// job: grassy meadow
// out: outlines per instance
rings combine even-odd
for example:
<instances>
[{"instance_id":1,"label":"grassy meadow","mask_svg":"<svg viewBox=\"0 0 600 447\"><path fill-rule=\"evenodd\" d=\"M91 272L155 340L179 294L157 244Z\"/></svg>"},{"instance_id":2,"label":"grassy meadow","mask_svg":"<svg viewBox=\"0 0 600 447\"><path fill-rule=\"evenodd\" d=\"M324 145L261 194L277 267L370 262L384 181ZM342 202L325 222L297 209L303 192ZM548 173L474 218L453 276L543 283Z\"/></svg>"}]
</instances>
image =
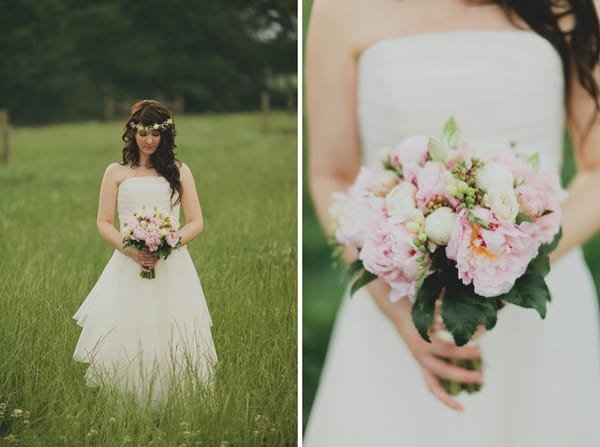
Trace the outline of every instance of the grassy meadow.
<instances>
[{"instance_id":1,"label":"grassy meadow","mask_svg":"<svg viewBox=\"0 0 600 447\"><path fill-rule=\"evenodd\" d=\"M80 329L71 317L95 283L113 250L97 233L95 219L100 181L107 164L120 160L122 122L69 124L15 128L11 135L12 157L9 164L0 168L0 445L39 446L288 446L297 445L297 274L297 193L296 115L272 113L270 134L261 134L261 115L252 114L184 116L176 118L178 157L189 165L194 175L205 219L204 232L188 246L199 273L213 321L212 333L219 358L214 396L204 398L200 392L176 395L159 414L124 397L86 387L83 377L87 365L71 360Z\"/></svg>"}]
</instances>

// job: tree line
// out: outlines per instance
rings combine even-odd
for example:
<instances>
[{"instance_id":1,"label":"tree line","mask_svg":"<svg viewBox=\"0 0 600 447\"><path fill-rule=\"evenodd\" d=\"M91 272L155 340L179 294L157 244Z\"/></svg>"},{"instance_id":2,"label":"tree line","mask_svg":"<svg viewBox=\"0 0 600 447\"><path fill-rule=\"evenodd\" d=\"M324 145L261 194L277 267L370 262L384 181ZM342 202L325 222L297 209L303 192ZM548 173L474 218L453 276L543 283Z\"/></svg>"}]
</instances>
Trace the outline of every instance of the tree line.
<instances>
[{"instance_id":1,"label":"tree line","mask_svg":"<svg viewBox=\"0 0 600 447\"><path fill-rule=\"evenodd\" d=\"M272 83L272 79L292 79L297 70L297 8L295 0L145 0L141 1L111 0L88 1L84 0L0 0L0 107L10 111L12 121L19 124L102 118L107 97L117 101L154 97L183 98L186 112L232 111L258 108L261 91L269 85L280 85L273 93L273 100L283 106L287 93L281 90L295 86L280 82Z\"/></svg>"}]
</instances>

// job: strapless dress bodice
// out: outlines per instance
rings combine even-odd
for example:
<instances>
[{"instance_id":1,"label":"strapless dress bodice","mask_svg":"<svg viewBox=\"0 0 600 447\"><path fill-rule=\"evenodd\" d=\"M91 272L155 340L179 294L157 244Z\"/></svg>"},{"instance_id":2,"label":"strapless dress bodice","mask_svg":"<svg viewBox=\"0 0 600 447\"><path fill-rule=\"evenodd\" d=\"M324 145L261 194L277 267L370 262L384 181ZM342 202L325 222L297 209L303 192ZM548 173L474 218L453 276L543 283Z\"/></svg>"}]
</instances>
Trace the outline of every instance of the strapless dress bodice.
<instances>
[{"instance_id":1,"label":"strapless dress bodice","mask_svg":"<svg viewBox=\"0 0 600 447\"><path fill-rule=\"evenodd\" d=\"M498 31L476 30L432 33L405 36L379 41L362 52L358 60L357 107L360 134L365 162L369 164L375 160L380 149L398 144L405 137L411 135L437 135L448 118L454 116L465 138L503 142L514 141L523 153L539 152L545 168L558 170L561 164L564 126L564 83L561 59L550 43L536 33L525 31Z\"/></svg>"},{"instance_id":2,"label":"strapless dress bodice","mask_svg":"<svg viewBox=\"0 0 600 447\"><path fill-rule=\"evenodd\" d=\"M172 206L172 201L176 201L177 193L171 200L171 191L169 182L163 176L144 176L140 177L129 177L125 179L119 184L117 202L119 221L121 225L137 210L143 206L151 210L155 206L161 211L170 213L178 219L180 210L179 204Z\"/></svg>"}]
</instances>

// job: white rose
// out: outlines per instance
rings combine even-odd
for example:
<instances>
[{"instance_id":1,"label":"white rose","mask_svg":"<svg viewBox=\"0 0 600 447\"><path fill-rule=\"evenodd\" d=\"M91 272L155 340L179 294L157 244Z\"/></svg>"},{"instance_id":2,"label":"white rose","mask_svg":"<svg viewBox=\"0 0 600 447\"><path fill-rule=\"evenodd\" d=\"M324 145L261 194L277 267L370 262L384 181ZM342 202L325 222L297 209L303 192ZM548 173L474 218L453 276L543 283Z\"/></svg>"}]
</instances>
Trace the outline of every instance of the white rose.
<instances>
[{"instance_id":1,"label":"white rose","mask_svg":"<svg viewBox=\"0 0 600 447\"><path fill-rule=\"evenodd\" d=\"M421 232L422 226L421 224L413 220L409 220L406 224L406 227L409 232L417 234Z\"/></svg>"},{"instance_id":2,"label":"white rose","mask_svg":"<svg viewBox=\"0 0 600 447\"><path fill-rule=\"evenodd\" d=\"M417 191L417 187L409 182L403 182L394 187L385 198L385 204L389 219L393 223L401 223L411 216L416 207L415 199L415 195Z\"/></svg>"},{"instance_id":3,"label":"white rose","mask_svg":"<svg viewBox=\"0 0 600 447\"><path fill-rule=\"evenodd\" d=\"M420 209L416 208L410 213L409 219L416 222L416 223L423 224L425 219L423 212Z\"/></svg>"},{"instance_id":4,"label":"white rose","mask_svg":"<svg viewBox=\"0 0 600 447\"><path fill-rule=\"evenodd\" d=\"M389 170L385 170L379 174L376 180L372 189L375 195L382 197L386 196L388 192L394 188L400 181L399 176L395 173Z\"/></svg>"},{"instance_id":5,"label":"white rose","mask_svg":"<svg viewBox=\"0 0 600 447\"><path fill-rule=\"evenodd\" d=\"M433 241L436 245L446 245L449 240L456 223L456 213L451 209L447 207L440 207L425 218L424 231L429 240Z\"/></svg>"},{"instance_id":6,"label":"white rose","mask_svg":"<svg viewBox=\"0 0 600 447\"><path fill-rule=\"evenodd\" d=\"M377 156L378 160L384 163L389 162L391 157L392 152L392 148L390 147L385 147L381 149L378 152Z\"/></svg>"},{"instance_id":7,"label":"white rose","mask_svg":"<svg viewBox=\"0 0 600 447\"><path fill-rule=\"evenodd\" d=\"M510 170L503 164L498 162L490 161L481 168L476 171L476 186L486 192L492 189L512 190L513 188L514 179Z\"/></svg>"},{"instance_id":8,"label":"white rose","mask_svg":"<svg viewBox=\"0 0 600 447\"><path fill-rule=\"evenodd\" d=\"M332 231L334 231L338 228L339 224L339 219L342 214L343 213L347 203L347 197L345 194L338 192L334 192L332 195L332 201L328 209L328 213L332 220L331 227Z\"/></svg>"},{"instance_id":9,"label":"white rose","mask_svg":"<svg viewBox=\"0 0 600 447\"><path fill-rule=\"evenodd\" d=\"M483 196L483 204L489 208L496 216L508 221L513 222L519 211L519 204L513 189L505 189L495 188L490 190Z\"/></svg>"},{"instance_id":10,"label":"white rose","mask_svg":"<svg viewBox=\"0 0 600 447\"><path fill-rule=\"evenodd\" d=\"M329 216L337 220L344 210L347 202L347 198L345 194L340 192L334 192L332 195L332 201L328 209Z\"/></svg>"}]
</instances>

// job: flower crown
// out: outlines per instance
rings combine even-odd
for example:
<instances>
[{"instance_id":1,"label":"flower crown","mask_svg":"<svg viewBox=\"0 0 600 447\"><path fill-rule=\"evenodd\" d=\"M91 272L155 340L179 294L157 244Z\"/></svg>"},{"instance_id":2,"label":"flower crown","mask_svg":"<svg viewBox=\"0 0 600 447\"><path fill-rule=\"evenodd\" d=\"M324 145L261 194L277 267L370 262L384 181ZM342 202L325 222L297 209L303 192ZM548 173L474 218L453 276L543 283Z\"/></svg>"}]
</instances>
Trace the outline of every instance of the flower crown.
<instances>
[{"instance_id":1,"label":"flower crown","mask_svg":"<svg viewBox=\"0 0 600 447\"><path fill-rule=\"evenodd\" d=\"M156 123L146 126L140 123L137 123L133 121L129 122L129 127L133 129L137 129L139 131L153 131L157 130L162 131L166 130L169 126L173 125L173 119L169 118L161 123Z\"/></svg>"}]
</instances>

